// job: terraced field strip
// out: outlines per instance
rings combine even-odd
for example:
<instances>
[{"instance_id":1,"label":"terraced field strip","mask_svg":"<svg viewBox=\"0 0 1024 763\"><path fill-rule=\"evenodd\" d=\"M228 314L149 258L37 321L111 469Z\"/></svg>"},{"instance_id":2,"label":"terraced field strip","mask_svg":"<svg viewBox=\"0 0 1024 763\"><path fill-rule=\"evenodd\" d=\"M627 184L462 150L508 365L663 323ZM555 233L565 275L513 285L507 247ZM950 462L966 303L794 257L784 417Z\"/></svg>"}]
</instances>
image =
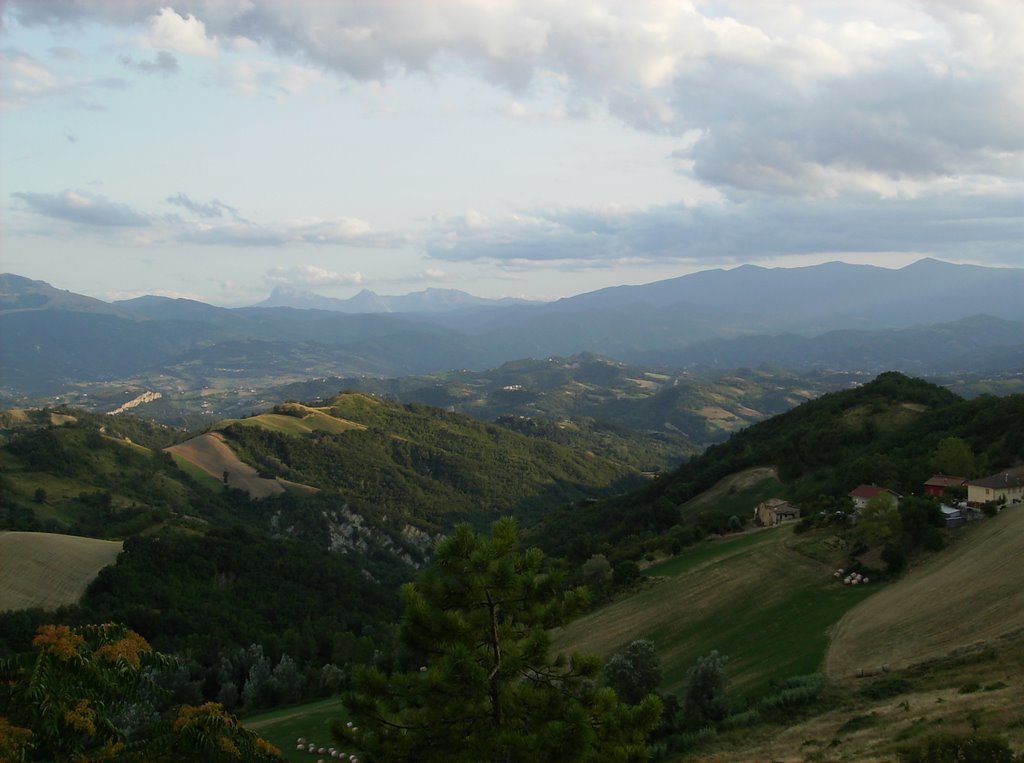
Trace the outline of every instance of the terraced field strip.
<instances>
[{"instance_id":1,"label":"terraced field strip","mask_svg":"<svg viewBox=\"0 0 1024 763\"><path fill-rule=\"evenodd\" d=\"M104 567L114 563L122 548L122 542L47 533L21 532L0 532L0 611L36 607L51 609L76 603L81 597L88 585Z\"/></svg>"},{"instance_id":2,"label":"terraced field strip","mask_svg":"<svg viewBox=\"0 0 1024 763\"><path fill-rule=\"evenodd\" d=\"M734 691L741 695L760 693L771 679L819 671L827 645L829 628L849 609L877 590L873 587L844 587L833 581L830 568L791 550L792 527L781 527L694 549L648 570L650 575L663 575L633 595L610 604L552 633L554 651L579 651L607 657L638 637L652 640L658 651L664 671L663 690L678 691L685 685L686 672L698 656L716 650L730 658L728 670Z\"/></svg>"},{"instance_id":3,"label":"terraced field strip","mask_svg":"<svg viewBox=\"0 0 1024 763\"><path fill-rule=\"evenodd\" d=\"M215 478L222 480L225 471L228 475L228 486L247 491L253 498L261 498L283 492L284 488L278 481L259 477L256 469L240 460L227 444L219 433L214 432L201 435L179 444L169 447L167 451L190 462Z\"/></svg>"},{"instance_id":4,"label":"terraced field strip","mask_svg":"<svg viewBox=\"0 0 1024 763\"><path fill-rule=\"evenodd\" d=\"M335 697L305 704L276 710L242 719L243 725L279 748L286 760L296 763L309 763L328 756L296 750L297 739L303 738L319 747L345 749L333 740L330 734L330 727L333 722L346 719L347 715L340 698ZM346 758L353 751L346 750Z\"/></svg>"},{"instance_id":5,"label":"terraced field strip","mask_svg":"<svg viewBox=\"0 0 1024 763\"><path fill-rule=\"evenodd\" d=\"M840 679L851 677L860 669L882 666L902 667L943 656L960 647L993 641L1000 636L1024 629L1024 507L1015 506L964 530L965 535L951 548L939 554L849 613L837 625L825 666L830 677Z\"/></svg>"}]
</instances>

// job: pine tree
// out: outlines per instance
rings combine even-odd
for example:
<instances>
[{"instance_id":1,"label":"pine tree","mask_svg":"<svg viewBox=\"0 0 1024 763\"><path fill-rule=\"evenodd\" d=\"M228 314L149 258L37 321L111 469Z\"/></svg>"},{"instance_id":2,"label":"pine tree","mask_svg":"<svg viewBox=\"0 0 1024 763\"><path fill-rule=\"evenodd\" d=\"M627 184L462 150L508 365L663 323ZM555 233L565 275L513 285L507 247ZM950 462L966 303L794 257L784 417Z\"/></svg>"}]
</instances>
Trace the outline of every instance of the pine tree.
<instances>
[{"instance_id":1,"label":"pine tree","mask_svg":"<svg viewBox=\"0 0 1024 763\"><path fill-rule=\"evenodd\" d=\"M459 526L450 537L437 545L434 564L414 583L403 587L404 616L398 635L413 669L386 675L376 668L363 668L355 674L355 690L344 701L353 719L351 726L335 728L336 736L359 747L367 761L534 763L588 761L638 761L647 759L646 736L659 720L661 706L655 696L632 708L620 702L610 688L598 686L599 660L578 655L550 657L548 629L563 623L587 602L585 588L559 593L555 579L545 571L543 554L535 547L520 553L515 522L505 518L495 523L490 537L475 534L468 525Z\"/></svg>"}]
</instances>

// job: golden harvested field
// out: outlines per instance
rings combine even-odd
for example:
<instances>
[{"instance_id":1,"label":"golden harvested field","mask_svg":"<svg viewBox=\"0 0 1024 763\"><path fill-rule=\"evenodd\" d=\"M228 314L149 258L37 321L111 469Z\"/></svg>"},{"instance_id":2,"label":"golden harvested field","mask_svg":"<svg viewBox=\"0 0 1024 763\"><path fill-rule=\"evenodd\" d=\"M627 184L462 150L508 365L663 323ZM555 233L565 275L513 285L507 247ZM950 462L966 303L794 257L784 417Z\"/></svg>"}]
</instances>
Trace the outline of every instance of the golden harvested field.
<instances>
[{"instance_id":1,"label":"golden harvested field","mask_svg":"<svg viewBox=\"0 0 1024 763\"><path fill-rule=\"evenodd\" d=\"M956 544L851 611L837 625L826 660L828 677L840 680L854 676L859 669L882 666L903 667L946 655L957 648L993 641L1003 635L1024 629L1024 508L1011 506L995 517L968 527Z\"/></svg>"},{"instance_id":2,"label":"golden harvested field","mask_svg":"<svg viewBox=\"0 0 1024 763\"><path fill-rule=\"evenodd\" d=\"M194 464L215 478L222 479L225 472L228 472L228 486L247 491L253 498L263 498L284 491L284 487L276 480L259 477L256 469L240 460L226 443L222 435L215 432L198 436L180 444L167 448L168 451Z\"/></svg>"},{"instance_id":3,"label":"golden harvested field","mask_svg":"<svg viewBox=\"0 0 1024 763\"><path fill-rule=\"evenodd\" d=\"M122 548L122 542L47 533L19 532L0 532L0 611L36 607L51 609L75 603L80 599L88 585L104 567L114 563Z\"/></svg>"}]
</instances>

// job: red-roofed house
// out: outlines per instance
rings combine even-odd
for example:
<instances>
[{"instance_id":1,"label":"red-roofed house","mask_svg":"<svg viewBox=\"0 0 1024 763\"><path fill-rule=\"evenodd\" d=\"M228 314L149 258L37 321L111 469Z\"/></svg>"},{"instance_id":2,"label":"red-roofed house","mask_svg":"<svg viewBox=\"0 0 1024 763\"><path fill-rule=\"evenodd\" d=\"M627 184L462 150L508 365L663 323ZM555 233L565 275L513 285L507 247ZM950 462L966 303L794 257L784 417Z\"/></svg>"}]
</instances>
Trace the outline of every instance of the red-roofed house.
<instances>
[{"instance_id":1,"label":"red-roofed house","mask_svg":"<svg viewBox=\"0 0 1024 763\"><path fill-rule=\"evenodd\" d=\"M862 484L848 494L853 500L855 510L860 510L864 508L870 499L881 493L887 493L891 495L898 506L901 496L894 491L887 488L875 485L870 485Z\"/></svg>"},{"instance_id":2,"label":"red-roofed house","mask_svg":"<svg viewBox=\"0 0 1024 763\"><path fill-rule=\"evenodd\" d=\"M924 493L931 496L942 497L946 489L951 488L962 488L966 486L967 482L966 478L955 476L935 475L924 483Z\"/></svg>"},{"instance_id":3,"label":"red-roofed house","mask_svg":"<svg viewBox=\"0 0 1024 763\"><path fill-rule=\"evenodd\" d=\"M1024 475L1007 472L997 474L968 482L968 504L977 506L990 501L1010 503L1016 503L1024 500Z\"/></svg>"}]
</instances>

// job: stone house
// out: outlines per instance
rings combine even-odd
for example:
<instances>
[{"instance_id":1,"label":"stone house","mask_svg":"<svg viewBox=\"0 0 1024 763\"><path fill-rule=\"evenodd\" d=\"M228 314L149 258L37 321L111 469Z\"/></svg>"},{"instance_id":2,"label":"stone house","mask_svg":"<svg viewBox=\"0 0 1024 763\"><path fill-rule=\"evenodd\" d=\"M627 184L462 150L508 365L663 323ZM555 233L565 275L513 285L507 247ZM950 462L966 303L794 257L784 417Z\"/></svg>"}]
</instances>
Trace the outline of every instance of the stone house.
<instances>
[{"instance_id":1,"label":"stone house","mask_svg":"<svg viewBox=\"0 0 1024 763\"><path fill-rule=\"evenodd\" d=\"M800 509L781 499L774 498L761 502L754 510L754 519L763 526L774 526L786 521L800 519Z\"/></svg>"}]
</instances>

